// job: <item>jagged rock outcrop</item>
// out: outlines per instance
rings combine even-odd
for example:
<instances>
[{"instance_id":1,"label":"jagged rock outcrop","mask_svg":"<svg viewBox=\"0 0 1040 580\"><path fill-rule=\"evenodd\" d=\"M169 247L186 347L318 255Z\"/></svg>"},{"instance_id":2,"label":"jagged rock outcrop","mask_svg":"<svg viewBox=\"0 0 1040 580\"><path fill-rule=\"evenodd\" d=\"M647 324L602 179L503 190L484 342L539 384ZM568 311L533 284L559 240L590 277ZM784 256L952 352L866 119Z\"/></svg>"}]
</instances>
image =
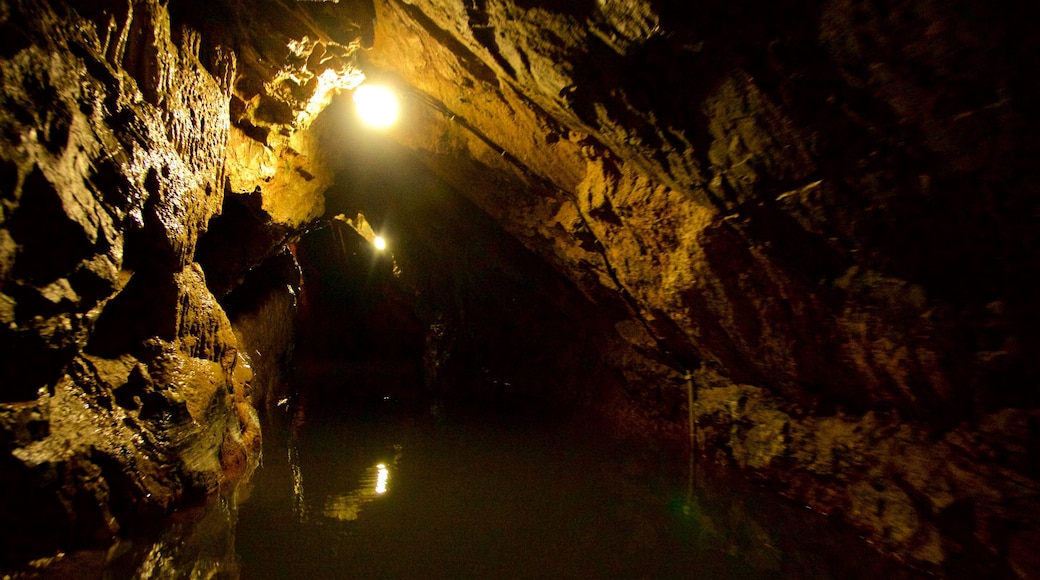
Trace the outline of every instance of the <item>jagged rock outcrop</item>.
<instances>
[{"instance_id":1,"label":"jagged rock outcrop","mask_svg":"<svg viewBox=\"0 0 1040 580\"><path fill-rule=\"evenodd\" d=\"M0 451L3 464L3 563L21 562L56 548L87 544L243 479L259 457L260 434L256 408L278 396L279 364L290 350L297 267L274 287L250 283L248 271L285 250L293 235L323 214L323 193L332 180L309 126L337 90L358 84L363 77L349 57L371 35L370 19L352 25L351 15L367 13L364 7L315 6L305 10L278 2L185 2L172 7L153 0L112 1L81 4L10 2L0 3L2 106L0 273L3 367L0 371ZM234 328L217 299L229 299L236 308ZM227 296L244 284L251 289Z\"/></svg>"},{"instance_id":2,"label":"jagged rock outcrop","mask_svg":"<svg viewBox=\"0 0 1040 580\"><path fill-rule=\"evenodd\" d=\"M235 329L218 301L247 281L248 271L284 249L295 233L322 214L324 190L332 180L308 127L336 90L359 83L362 75L348 58L362 40L363 26L350 25L336 6L299 10L278 2L179 3L173 7L151 0L80 4L11 2L0 3L0 25L4 38L0 60L2 203L0 216L0 346L0 455L3 466L0 543L5 567L64 548L90 544L243 480L259 457L260 437L257 405L274 404L291 335L295 303L290 276L265 301L246 305L238 294Z\"/></svg>"},{"instance_id":3,"label":"jagged rock outcrop","mask_svg":"<svg viewBox=\"0 0 1040 580\"><path fill-rule=\"evenodd\" d=\"M353 88L365 80L353 57L371 24L357 16L364 11L347 2L343 6L321 3L292 4L275 1L256 3L231 0L218 4L218 14L209 19L195 17L190 24L235 48L238 66L229 104L230 122L224 167L229 194L224 212L214 223L197 256L213 279L211 287L221 298L242 282L247 272L285 247L297 233L324 215L324 192L334 179L327 155L320 151L317 132L310 129L314 121L336 93Z\"/></svg>"},{"instance_id":4,"label":"jagged rock outcrop","mask_svg":"<svg viewBox=\"0 0 1040 580\"><path fill-rule=\"evenodd\" d=\"M240 180L241 160L227 160L229 143L236 144L231 108L251 59L240 69L233 36L188 6L171 8L152 0L73 5L13 1L0 3L0 109L2 183L0 213L0 282L2 366L0 370L0 563L7 566L72 547L91 545L219 490L231 491L254 467L260 451L259 420L249 396L250 374L231 324L195 260L196 247L211 218L221 212L229 173ZM291 228L315 216L313 209L274 212L287 224L262 252L270 252ZM320 206L320 191L307 191L305 207ZM289 145L295 133L272 125ZM215 7L226 18L234 5ZM282 42L287 39L271 34L268 44ZM298 93L295 99L311 103L311 97ZM323 69L340 73L348 67Z\"/></svg>"}]
</instances>

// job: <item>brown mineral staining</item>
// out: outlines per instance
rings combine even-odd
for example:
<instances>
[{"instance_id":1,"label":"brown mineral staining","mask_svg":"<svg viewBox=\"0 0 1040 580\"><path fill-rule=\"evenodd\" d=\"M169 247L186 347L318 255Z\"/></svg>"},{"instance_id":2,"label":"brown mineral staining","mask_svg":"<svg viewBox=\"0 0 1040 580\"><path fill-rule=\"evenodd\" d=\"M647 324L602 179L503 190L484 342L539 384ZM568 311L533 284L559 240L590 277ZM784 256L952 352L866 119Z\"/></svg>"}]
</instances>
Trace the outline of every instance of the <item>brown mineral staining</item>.
<instances>
[{"instance_id":1,"label":"brown mineral staining","mask_svg":"<svg viewBox=\"0 0 1040 580\"><path fill-rule=\"evenodd\" d=\"M237 482L246 472L248 464L248 458L247 451L241 442L235 440L227 436L224 440L220 448L220 461L223 474L227 481L232 482Z\"/></svg>"}]
</instances>

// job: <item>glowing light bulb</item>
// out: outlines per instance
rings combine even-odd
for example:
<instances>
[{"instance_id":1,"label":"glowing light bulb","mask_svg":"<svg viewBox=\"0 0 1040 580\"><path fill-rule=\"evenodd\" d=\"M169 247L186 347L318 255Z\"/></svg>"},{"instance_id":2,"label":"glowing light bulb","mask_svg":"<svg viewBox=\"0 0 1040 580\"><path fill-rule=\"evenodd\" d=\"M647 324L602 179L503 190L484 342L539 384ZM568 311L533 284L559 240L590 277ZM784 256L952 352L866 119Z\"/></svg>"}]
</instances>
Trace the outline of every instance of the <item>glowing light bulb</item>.
<instances>
[{"instance_id":1,"label":"glowing light bulb","mask_svg":"<svg viewBox=\"0 0 1040 580\"><path fill-rule=\"evenodd\" d=\"M373 244L376 250L381 251L386 249L387 245L385 239L380 236L376 236L373 240Z\"/></svg>"},{"instance_id":2,"label":"glowing light bulb","mask_svg":"<svg viewBox=\"0 0 1040 580\"><path fill-rule=\"evenodd\" d=\"M353 99L361 119L366 124L375 128L386 128L392 125L397 119L399 110L397 96L388 88L380 85L364 84L355 89Z\"/></svg>"}]
</instances>

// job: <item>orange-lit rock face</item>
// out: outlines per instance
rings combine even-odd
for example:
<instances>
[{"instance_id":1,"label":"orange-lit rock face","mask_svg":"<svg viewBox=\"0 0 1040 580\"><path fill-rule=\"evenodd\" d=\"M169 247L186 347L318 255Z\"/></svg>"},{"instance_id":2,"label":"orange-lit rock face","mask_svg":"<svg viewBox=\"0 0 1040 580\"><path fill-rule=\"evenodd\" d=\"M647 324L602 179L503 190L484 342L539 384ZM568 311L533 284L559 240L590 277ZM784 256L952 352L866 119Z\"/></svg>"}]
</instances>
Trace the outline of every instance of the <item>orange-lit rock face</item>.
<instances>
[{"instance_id":1,"label":"orange-lit rock face","mask_svg":"<svg viewBox=\"0 0 1040 580\"><path fill-rule=\"evenodd\" d=\"M1004 242L993 265L951 232L929 231L951 204L980 217L995 198L977 199L961 179L1001 183L1009 203L1030 211L1005 162L984 171L966 166L962 158L976 146L954 138L940 146L935 134L919 144L936 156L926 162L906 128L882 140L875 135L897 125L921 127L943 124L933 107L910 108L896 93L916 90L935 95L962 55L940 40L909 55L866 54L849 39L872 33L874 21L854 26L841 4L789 14L701 8L713 23L663 19L645 2L607 2L572 12L509 2L427 2L378 2L376 43L366 58L432 98L438 107L418 105L416 130L398 135L478 203L548 259L560 261L575 279L630 293L642 318L669 329L690 366L702 360L737 378L765 383L791 396L817 385L853 406L883 405L934 416L937 404L960 418L972 391L988 390L962 374L954 358L983 356L974 343L953 354L942 330L968 323L973 331L991 309L985 305L1021 293L1010 285L1031 262L1012 253L1018 242ZM913 14L896 12L902 27L892 35L953 27L976 40L978 55L1008 60L1013 41L987 43L996 32L983 23L972 28L938 5ZM989 147L999 149L1021 144L1008 121L1016 114L1005 100L974 110L965 88L951 93L950 123L981 114L990 127ZM852 68L871 59L887 71L919 62L936 70L933 80L879 78L862 87ZM985 238L994 223L949 216L966 238ZM980 62L971 61L977 90L998 93L1000 84ZM1004 394L986 392L996 406L1021 398L1010 385ZM745 38L727 18L752 26L759 37ZM993 282L984 287L962 269L970 265ZM1027 240L1033 235L1008 215L1010 227ZM598 240L593 251L577 243L584 235ZM1031 363L1003 361L1035 376ZM811 83L822 93L798 92L799 84ZM1012 308L1021 315L1036 315L1022 302ZM951 311L974 310L970 321ZM945 250L931 236L948 236ZM803 31L787 24L804 18Z\"/></svg>"},{"instance_id":2,"label":"orange-lit rock face","mask_svg":"<svg viewBox=\"0 0 1040 580\"><path fill-rule=\"evenodd\" d=\"M625 402L610 408L634 425L660 425L662 408L644 401L675 401L680 369L701 366L700 383L712 396L694 410L709 425L718 458L787 483L789 493L826 511L839 510L883 545L931 564L979 545L1002 555L1019 539L1003 543L980 532L1011 516L999 503L1006 501L1030 521L1023 526L1036 534L1037 495L1001 484L1006 468L1032 482L1039 474L1020 461L1040 449L1037 433L1008 429L1001 445L1019 458L988 464L961 444L979 423L1006 424L996 418L1010 411L1027 424L1036 424L1037 378L1036 286L1027 273L1038 270L1036 216L1034 117L1026 104L1039 96L1036 82L1022 73L1020 54L1035 54L1035 40L1008 14L996 14L977 2L863 7L844 2L764 8L752 3L589 2L581 6L509 1L377 1L376 41L364 58L416 91L414 123L394 137L608 310L625 340L651 352L669 351L662 365L619 353L630 379ZM858 418L833 423L842 429L888 433L877 440L814 439L813 431L832 427L794 419L806 413L833 414L837 408ZM820 457L855 456L838 471L816 469ZM979 531L971 540L950 541L958 526ZM719 400L726 393L763 402L750 406ZM1009 568L1035 565L1018 553ZM680 430L683 413L663 414ZM882 414L858 419L868 409Z\"/></svg>"},{"instance_id":3,"label":"orange-lit rock face","mask_svg":"<svg viewBox=\"0 0 1040 580\"><path fill-rule=\"evenodd\" d=\"M110 537L121 528L220 489L228 492L256 466L261 440L247 356L287 348L284 334L254 332L247 322L237 335L213 292L226 295L256 263L282 250L291 231L320 217L330 177L309 130L314 119L336 91L356 85L363 78L348 59L357 46L359 27L340 22L330 36L315 22L335 16L337 9L300 12L276 2L244 8L222 3L168 8L158 1L47 7L20 1L3 4L0 25L9 39L0 51L0 140L0 353L0 461L4 474L0 508L0 562L4 565ZM199 250L199 239L223 209L226 193L258 205L251 214L263 231L248 238L226 227ZM296 303L290 289L288 302L266 312L280 323L291 318ZM256 394L264 402L273 388L265 375ZM197 260L206 264L215 278L209 286Z\"/></svg>"},{"instance_id":4,"label":"orange-lit rock face","mask_svg":"<svg viewBox=\"0 0 1040 580\"><path fill-rule=\"evenodd\" d=\"M46 6L17 2L3 5L4 34L13 39L0 54L3 193L0 236L3 242L0 300L4 305L0 345L0 461L4 475L0 520L3 565L47 554L49 550L102 540L143 518L159 516L188 499L200 497L245 474L258 457L257 418L235 409L246 402L244 388L234 388L236 340L227 317L207 288L202 270L193 261L198 239L222 205L231 84L236 72L235 56L216 47L201 48L198 33L172 23L164 6L148 1L90 9L63 21Z\"/></svg>"}]
</instances>

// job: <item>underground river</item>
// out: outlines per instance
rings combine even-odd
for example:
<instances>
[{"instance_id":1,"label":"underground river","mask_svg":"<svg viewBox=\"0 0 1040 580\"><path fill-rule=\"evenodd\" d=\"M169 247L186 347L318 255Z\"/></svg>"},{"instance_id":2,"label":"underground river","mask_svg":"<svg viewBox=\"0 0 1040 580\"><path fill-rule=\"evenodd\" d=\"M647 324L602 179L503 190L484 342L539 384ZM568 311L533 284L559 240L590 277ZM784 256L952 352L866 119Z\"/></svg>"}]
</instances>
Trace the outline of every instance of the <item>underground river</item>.
<instances>
[{"instance_id":1,"label":"underground river","mask_svg":"<svg viewBox=\"0 0 1040 580\"><path fill-rule=\"evenodd\" d=\"M352 408L305 403L267 427L263 460L247 488L204 507L179 513L161 530L123 541L104 553L70 555L49 570L56 576L96 572L103 578L159 577L167 578L912 578L914 573L879 556L853 534L831 524L824 517L757 488L700 470L692 483L686 458L647 445L616 440L600 426L584 421L537 420L530 417L451 416L439 410L418 413L378 399Z\"/></svg>"}]
</instances>

